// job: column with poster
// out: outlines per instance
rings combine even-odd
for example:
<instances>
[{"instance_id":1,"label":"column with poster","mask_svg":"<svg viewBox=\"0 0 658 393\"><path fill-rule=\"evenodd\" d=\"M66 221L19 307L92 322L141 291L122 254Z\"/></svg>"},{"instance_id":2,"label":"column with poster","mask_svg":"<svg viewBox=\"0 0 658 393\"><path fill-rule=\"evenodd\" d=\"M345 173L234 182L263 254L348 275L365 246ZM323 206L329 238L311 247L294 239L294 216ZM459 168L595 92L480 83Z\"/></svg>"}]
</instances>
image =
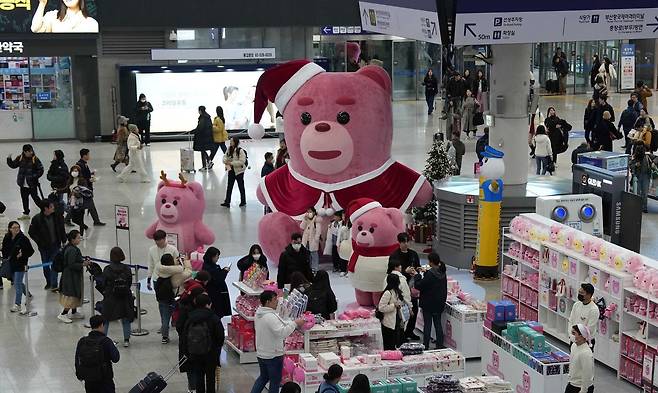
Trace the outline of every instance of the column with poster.
<instances>
[{"instance_id":1,"label":"column with poster","mask_svg":"<svg viewBox=\"0 0 658 393\"><path fill-rule=\"evenodd\" d=\"M621 90L631 90L635 88L635 44L622 44L621 49L621 62L620 66L621 76Z\"/></svg>"}]
</instances>

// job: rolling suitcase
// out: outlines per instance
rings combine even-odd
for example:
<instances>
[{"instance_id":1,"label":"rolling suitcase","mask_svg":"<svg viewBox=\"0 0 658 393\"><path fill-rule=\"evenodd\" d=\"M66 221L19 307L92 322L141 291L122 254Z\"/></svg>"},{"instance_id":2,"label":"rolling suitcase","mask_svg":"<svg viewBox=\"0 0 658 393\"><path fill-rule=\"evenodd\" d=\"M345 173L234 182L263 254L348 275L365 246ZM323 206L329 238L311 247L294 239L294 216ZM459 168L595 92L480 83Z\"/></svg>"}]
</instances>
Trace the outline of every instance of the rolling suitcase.
<instances>
[{"instance_id":1,"label":"rolling suitcase","mask_svg":"<svg viewBox=\"0 0 658 393\"><path fill-rule=\"evenodd\" d=\"M159 393L163 391L167 386L167 380L175 373L176 369L182 365L187 359L184 355L179 362L166 374L163 376L155 372L150 372L128 392L131 393Z\"/></svg>"},{"instance_id":2,"label":"rolling suitcase","mask_svg":"<svg viewBox=\"0 0 658 393\"><path fill-rule=\"evenodd\" d=\"M180 148L180 160L181 172L189 172L187 173L195 172L194 157L194 151L192 148L191 135L192 134L188 133L188 148Z\"/></svg>"}]
</instances>

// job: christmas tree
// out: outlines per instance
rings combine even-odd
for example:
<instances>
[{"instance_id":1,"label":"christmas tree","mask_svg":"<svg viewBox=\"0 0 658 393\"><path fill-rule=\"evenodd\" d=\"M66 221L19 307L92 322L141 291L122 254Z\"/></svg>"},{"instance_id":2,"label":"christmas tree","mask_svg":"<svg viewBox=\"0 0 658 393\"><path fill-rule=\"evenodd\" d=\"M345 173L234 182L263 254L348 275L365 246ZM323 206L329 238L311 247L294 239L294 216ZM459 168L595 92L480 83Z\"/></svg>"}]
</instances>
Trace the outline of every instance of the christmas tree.
<instances>
[{"instance_id":1,"label":"christmas tree","mask_svg":"<svg viewBox=\"0 0 658 393\"><path fill-rule=\"evenodd\" d=\"M457 168L456 164L452 161L447 152L449 146L449 142L435 140L432 146L428 152L428 157L423 174L430 183L448 178L454 174ZM432 225L435 223L437 215L437 204L434 197L428 204L420 207L415 207L412 211L415 223Z\"/></svg>"}]
</instances>

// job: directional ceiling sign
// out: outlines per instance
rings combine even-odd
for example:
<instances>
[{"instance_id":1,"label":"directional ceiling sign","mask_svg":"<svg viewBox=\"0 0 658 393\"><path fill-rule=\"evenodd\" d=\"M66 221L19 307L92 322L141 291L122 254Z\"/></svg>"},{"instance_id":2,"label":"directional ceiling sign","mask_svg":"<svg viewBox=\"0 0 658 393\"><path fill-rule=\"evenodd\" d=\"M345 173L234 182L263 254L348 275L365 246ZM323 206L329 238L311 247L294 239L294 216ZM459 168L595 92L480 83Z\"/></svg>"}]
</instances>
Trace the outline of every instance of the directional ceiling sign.
<instances>
[{"instance_id":1,"label":"directional ceiling sign","mask_svg":"<svg viewBox=\"0 0 658 393\"><path fill-rule=\"evenodd\" d=\"M523 0L492 1L488 0L470 0L457 2L454 44L458 45L503 44L570 41L658 38L658 0L557 0L538 2Z\"/></svg>"},{"instance_id":2,"label":"directional ceiling sign","mask_svg":"<svg viewBox=\"0 0 658 393\"><path fill-rule=\"evenodd\" d=\"M370 1L359 1L361 20L363 30L440 44L441 41L436 0L372 0Z\"/></svg>"}]
</instances>

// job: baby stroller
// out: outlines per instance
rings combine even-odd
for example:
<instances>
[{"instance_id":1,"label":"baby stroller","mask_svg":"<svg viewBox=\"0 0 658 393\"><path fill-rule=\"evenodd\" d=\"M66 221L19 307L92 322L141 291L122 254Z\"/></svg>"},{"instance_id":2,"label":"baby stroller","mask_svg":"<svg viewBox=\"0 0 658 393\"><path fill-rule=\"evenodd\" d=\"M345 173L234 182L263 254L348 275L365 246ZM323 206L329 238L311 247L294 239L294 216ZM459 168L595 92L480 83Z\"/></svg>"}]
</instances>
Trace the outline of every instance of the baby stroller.
<instances>
[{"instance_id":1,"label":"baby stroller","mask_svg":"<svg viewBox=\"0 0 658 393\"><path fill-rule=\"evenodd\" d=\"M94 288L103 295L105 287L105 282L102 270L99 264L94 262L90 262L86 269L89 274L90 274L94 281ZM95 303L94 308L98 313L102 314L102 300L100 300Z\"/></svg>"}]
</instances>

